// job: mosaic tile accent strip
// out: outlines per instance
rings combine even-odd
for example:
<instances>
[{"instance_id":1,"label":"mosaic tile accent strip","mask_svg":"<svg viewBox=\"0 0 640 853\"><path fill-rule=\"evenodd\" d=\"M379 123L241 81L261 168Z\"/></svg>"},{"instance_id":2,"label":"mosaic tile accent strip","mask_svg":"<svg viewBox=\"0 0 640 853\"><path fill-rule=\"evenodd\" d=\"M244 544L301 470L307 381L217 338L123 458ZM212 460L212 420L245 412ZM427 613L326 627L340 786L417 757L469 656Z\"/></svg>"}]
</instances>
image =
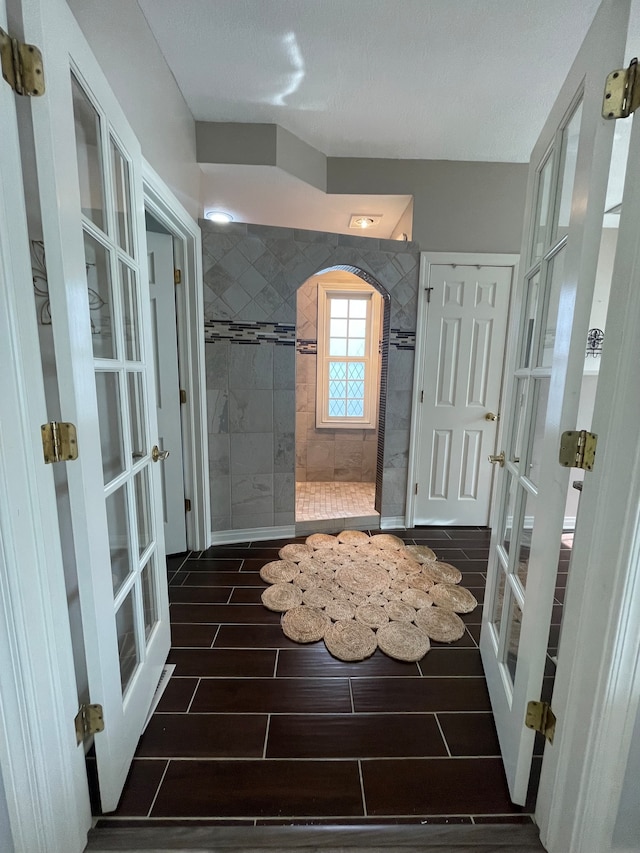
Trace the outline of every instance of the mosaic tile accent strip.
<instances>
[{"instance_id":1,"label":"mosaic tile accent strip","mask_svg":"<svg viewBox=\"0 0 640 853\"><path fill-rule=\"evenodd\" d=\"M390 329L390 346L394 347L398 349L415 350L416 340L416 333L411 331L404 331L400 329Z\"/></svg>"},{"instance_id":2,"label":"mosaic tile accent strip","mask_svg":"<svg viewBox=\"0 0 640 853\"><path fill-rule=\"evenodd\" d=\"M233 343L253 343L270 342L278 344L295 345L295 325L281 323L253 322L213 321L215 322L205 322L205 343L210 342L227 340Z\"/></svg>"},{"instance_id":3,"label":"mosaic tile accent strip","mask_svg":"<svg viewBox=\"0 0 640 853\"><path fill-rule=\"evenodd\" d=\"M296 350L298 354L303 354L317 355L317 340L313 340L297 339L296 346Z\"/></svg>"}]
</instances>

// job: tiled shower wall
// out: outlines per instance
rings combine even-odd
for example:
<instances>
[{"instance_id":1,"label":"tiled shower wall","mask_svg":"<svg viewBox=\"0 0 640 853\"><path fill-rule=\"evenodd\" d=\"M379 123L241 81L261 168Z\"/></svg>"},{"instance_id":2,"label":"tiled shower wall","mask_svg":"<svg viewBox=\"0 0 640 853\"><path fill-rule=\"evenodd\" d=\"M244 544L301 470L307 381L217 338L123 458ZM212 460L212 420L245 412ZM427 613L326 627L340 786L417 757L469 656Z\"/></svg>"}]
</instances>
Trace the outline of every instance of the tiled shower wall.
<instances>
[{"instance_id":1,"label":"tiled shower wall","mask_svg":"<svg viewBox=\"0 0 640 853\"><path fill-rule=\"evenodd\" d=\"M405 504L419 268L419 248L413 243L244 224L221 226L202 220L203 254L209 453L213 531L291 525L295 522L295 387L296 291L311 275L335 266L353 266L373 276L390 294L390 339L382 501L382 518L403 516Z\"/></svg>"},{"instance_id":2,"label":"tiled shower wall","mask_svg":"<svg viewBox=\"0 0 640 853\"><path fill-rule=\"evenodd\" d=\"M375 482L376 476L378 429L316 429L317 308L318 278L312 277L297 290L297 305L296 398L296 481L351 482Z\"/></svg>"}]
</instances>

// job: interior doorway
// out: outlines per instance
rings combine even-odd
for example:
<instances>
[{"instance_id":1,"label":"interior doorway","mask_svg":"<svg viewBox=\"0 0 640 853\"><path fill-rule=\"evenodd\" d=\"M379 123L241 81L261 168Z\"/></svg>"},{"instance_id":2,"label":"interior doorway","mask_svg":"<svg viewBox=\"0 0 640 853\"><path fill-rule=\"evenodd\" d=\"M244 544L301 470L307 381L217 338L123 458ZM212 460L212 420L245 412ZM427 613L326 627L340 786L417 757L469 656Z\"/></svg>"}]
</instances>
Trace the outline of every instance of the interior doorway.
<instances>
[{"instance_id":1,"label":"interior doorway","mask_svg":"<svg viewBox=\"0 0 640 853\"><path fill-rule=\"evenodd\" d=\"M303 533L305 524L318 528L318 523L328 526L378 527L380 522L381 478L379 474L386 396L382 392L384 299L375 287L351 271L329 270L310 277L297 291L296 381L296 530Z\"/></svg>"}]
</instances>

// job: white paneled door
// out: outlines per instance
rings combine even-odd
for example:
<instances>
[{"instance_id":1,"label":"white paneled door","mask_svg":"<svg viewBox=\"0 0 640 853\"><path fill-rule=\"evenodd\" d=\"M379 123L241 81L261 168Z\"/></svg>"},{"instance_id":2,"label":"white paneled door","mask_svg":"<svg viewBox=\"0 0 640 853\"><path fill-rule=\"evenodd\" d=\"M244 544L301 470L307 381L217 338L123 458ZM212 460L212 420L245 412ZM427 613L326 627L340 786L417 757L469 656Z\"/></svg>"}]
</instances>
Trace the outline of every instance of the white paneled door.
<instances>
[{"instance_id":1,"label":"white paneled door","mask_svg":"<svg viewBox=\"0 0 640 853\"><path fill-rule=\"evenodd\" d=\"M525 804L534 744L534 731L524 726L527 702L540 700L570 471L557 462L561 432L582 428L576 422L601 234L614 126L601 119L603 84L609 71L622 65L629 3L604 0L535 147L530 164L527 210L517 297L517 332L510 353L503 439L504 465L499 468L497 512L494 516L480 646L511 797L515 803Z\"/></svg>"},{"instance_id":2,"label":"white paneled door","mask_svg":"<svg viewBox=\"0 0 640 853\"><path fill-rule=\"evenodd\" d=\"M486 463L487 455L494 453L498 425L505 341L513 269L509 267L445 264L426 264L423 269L425 292L431 294L426 309L426 330L420 386L416 402L420 407L419 439L416 446L414 524L427 525L488 525L493 471Z\"/></svg>"},{"instance_id":3,"label":"white paneled door","mask_svg":"<svg viewBox=\"0 0 640 853\"><path fill-rule=\"evenodd\" d=\"M168 450L169 454L160 470L161 475L162 505L166 552L170 554L186 551L184 475L182 457L182 440L177 342L173 244L172 235L148 231L146 235L153 342L154 368L155 373L158 429L158 445L161 450Z\"/></svg>"},{"instance_id":4,"label":"white paneled door","mask_svg":"<svg viewBox=\"0 0 640 853\"><path fill-rule=\"evenodd\" d=\"M141 152L137 141L64 0L22 0L25 39L42 48L47 93L30 103L62 420L76 423L80 458L66 466L90 700L103 706L105 730L94 737L102 807L107 813L116 807L170 643L165 558L157 441L156 398L147 271Z\"/></svg>"}]
</instances>

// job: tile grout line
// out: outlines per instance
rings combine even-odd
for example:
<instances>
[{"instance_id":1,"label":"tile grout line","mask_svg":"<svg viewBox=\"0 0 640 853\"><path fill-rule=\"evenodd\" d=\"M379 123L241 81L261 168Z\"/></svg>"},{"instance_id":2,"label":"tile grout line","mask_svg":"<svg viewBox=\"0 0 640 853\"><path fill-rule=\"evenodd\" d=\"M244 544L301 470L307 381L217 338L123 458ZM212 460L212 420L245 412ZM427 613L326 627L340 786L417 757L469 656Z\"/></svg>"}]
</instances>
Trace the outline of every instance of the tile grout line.
<instances>
[{"instance_id":1,"label":"tile grout line","mask_svg":"<svg viewBox=\"0 0 640 853\"><path fill-rule=\"evenodd\" d=\"M167 760L166 765L154 796L149 808L146 818L150 818L152 811L160 791L162 785L169 768L170 760Z\"/></svg>"},{"instance_id":2,"label":"tile grout line","mask_svg":"<svg viewBox=\"0 0 640 853\"><path fill-rule=\"evenodd\" d=\"M448 757L453 757L451 752L443 730L438 717L438 712L434 712L434 717L436 722L442 738L446 749L447 749Z\"/></svg>"},{"instance_id":3,"label":"tile grout line","mask_svg":"<svg viewBox=\"0 0 640 853\"><path fill-rule=\"evenodd\" d=\"M355 715L355 710L353 694L351 681L351 677L349 677L348 680L350 698L351 706L351 713Z\"/></svg>"},{"instance_id":4,"label":"tile grout line","mask_svg":"<svg viewBox=\"0 0 640 853\"><path fill-rule=\"evenodd\" d=\"M188 714L190 711L198 689L202 680L201 678L198 678L197 683L194 689L192 696L185 713Z\"/></svg>"},{"instance_id":5,"label":"tile grout line","mask_svg":"<svg viewBox=\"0 0 640 853\"><path fill-rule=\"evenodd\" d=\"M363 777L362 768L362 761L358 758L358 767L360 784L363 810L364 817L368 817L368 813L367 808Z\"/></svg>"},{"instance_id":6,"label":"tile grout line","mask_svg":"<svg viewBox=\"0 0 640 853\"><path fill-rule=\"evenodd\" d=\"M262 759L267 759L267 749L268 739L270 728L271 715L270 712L267 716L267 720L265 732L265 736Z\"/></svg>"},{"instance_id":7,"label":"tile grout line","mask_svg":"<svg viewBox=\"0 0 640 853\"><path fill-rule=\"evenodd\" d=\"M278 648L277 647L274 663L273 678L275 678L277 674L277 669L279 661L279 653L280 649Z\"/></svg>"},{"instance_id":8,"label":"tile grout line","mask_svg":"<svg viewBox=\"0 0 640 853\"><path fill-rule=\"evenodd\" d=\"M218 624L218 626L213 638L211 645L209 648L213 649L217 638L219 633L222 626L222 624ZM189 624L198 624L196 623L186 623Z\"/></svg>"}]
</instances>

